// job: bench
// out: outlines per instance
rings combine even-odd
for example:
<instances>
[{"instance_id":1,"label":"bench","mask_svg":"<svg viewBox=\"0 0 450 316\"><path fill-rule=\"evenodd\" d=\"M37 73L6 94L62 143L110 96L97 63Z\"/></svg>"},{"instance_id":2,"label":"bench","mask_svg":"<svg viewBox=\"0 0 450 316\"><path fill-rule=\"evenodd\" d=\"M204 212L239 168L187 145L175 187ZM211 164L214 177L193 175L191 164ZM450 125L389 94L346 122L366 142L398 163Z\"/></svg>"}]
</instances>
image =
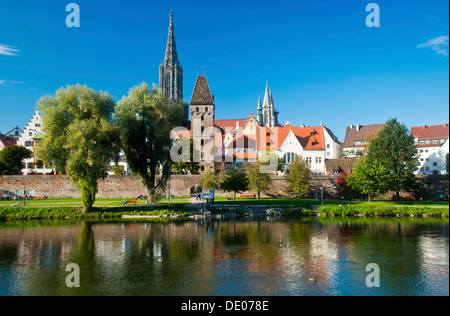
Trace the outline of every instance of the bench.
<instances>
[{"instance_id":1,"label":"bench","mask_svg":"<svg viewBox=\"0 0 450 316\"><path fill-rule=\"evenodd\" d=\"M240 198L253 198L256 196L252 195L240 195Z\"/></svg>"}]
</instances>

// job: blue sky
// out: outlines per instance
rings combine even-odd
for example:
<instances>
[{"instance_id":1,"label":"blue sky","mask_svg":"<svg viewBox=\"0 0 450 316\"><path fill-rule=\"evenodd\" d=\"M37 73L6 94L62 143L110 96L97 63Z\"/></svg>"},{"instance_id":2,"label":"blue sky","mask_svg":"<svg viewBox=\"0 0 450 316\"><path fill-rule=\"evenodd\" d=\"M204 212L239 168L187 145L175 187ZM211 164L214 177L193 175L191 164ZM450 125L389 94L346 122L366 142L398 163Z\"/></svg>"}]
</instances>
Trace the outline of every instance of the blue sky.
<instances>
[{"instance_id":1,"label":"blue sky","mask_svg":"<svg viewBox=\"0 0 450 316\"><path fill-rule=\"evenodd\" d=\"M164 57L170 10L174 11L175 33L178 53L184 72L184 97L190 101L198 67L202 75L205 67L209 83L216 102L216 119L244 118L256 110L259 95L263 96L266 79L272 88L274 102L280 113L280 123L288 120L295 125L320 125L321 120L343 141L348 123L372 124L383 122L395 116L409 127L444 123L449 117L449 66L448 62L449 4L447 0L374 1L380 6L380 28L367 28L365 6L373 1L351 0L207 1L68 0L14 1L0 0L0 128L4 133L16 126L24 127L33 114L34 106L41 96L53 95L56 90L69 84L83 83L96 90L109 91L118 101L133 86L143 82L159 84L159 65ZM81 13L80 28L67 28L65 6L71 2L78 3Z\"/></svg>"}]
</instances>

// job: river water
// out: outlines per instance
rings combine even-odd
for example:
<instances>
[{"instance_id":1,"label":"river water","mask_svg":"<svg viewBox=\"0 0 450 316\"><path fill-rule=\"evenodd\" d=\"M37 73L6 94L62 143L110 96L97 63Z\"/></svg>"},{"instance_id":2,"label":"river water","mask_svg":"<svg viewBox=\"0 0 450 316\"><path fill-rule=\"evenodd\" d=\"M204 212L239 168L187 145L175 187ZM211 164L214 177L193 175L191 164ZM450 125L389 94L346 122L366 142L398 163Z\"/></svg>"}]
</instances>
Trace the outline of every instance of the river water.
<instances>
[{"instance_id":1,"label":"river water","mask_svg":"<svg viewBox=\"0 0 450 316\"><path fill-rule=\"evenodd\" d=\"M148 222L79 222L57 221L0 222L0 295L103 295L234 296L363 295L449 295L449 220L387 220L332 218L291 219L226 221ZM70 273L66 268L71 262L80 266L80 287L66 287L66 279ZM366 266L373 262L379 266L379 287L367 287L366 280L373 270L366 271Z\"/></svg>"}]
</instances>

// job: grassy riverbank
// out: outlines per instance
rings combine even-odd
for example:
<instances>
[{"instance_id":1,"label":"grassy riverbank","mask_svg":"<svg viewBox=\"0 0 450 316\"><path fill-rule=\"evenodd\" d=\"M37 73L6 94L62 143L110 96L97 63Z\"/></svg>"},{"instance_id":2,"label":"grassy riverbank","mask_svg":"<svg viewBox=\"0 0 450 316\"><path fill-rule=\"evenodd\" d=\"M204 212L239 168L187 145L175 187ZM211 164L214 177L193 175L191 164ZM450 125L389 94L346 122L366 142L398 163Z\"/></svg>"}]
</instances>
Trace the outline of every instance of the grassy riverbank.
<instances>
[{"instance_id":1,"label":"grassy riverbank","mask_svg":"<svg viewBox=\"0 0 450 316\"><path fill-rule=\"evenodd\" d=\"M415 207L399 205L397 206L385 206L375 205L371 206L363 205L349 205L345 206L335 205L326 205L318 208L318 214L321 216L354 216L377 217L420 217L424 218L429 217L434 217L449 218L449 207Z\"/></svg>"},{"instance_id":2,"label":"grassy riverbank","mask_svg":"<svg viewBox=\"0 0 450 316\"><path fill-rule=\"evenodd\" d=\"M17 220L52 219L98 219L119 218L123 215L138 215L168 217L176 218L190 215L190 213L181 208L171 209L167 209L147 207L129 207L123 208L119 207L109 208L94 208L94 211L89 213L83 213L80 208L65 207L39 208L35 207L2 207L0 210L0 220Z\"/></svg>"}]
</instances>

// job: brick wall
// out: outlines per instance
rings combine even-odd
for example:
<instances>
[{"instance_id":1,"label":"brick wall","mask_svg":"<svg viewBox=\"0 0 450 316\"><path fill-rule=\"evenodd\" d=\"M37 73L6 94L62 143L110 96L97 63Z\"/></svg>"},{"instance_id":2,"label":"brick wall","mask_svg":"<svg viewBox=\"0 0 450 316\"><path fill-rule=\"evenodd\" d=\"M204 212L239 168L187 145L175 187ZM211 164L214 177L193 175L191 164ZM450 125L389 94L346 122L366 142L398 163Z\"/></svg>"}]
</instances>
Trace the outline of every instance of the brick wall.
<instances>
[{"instance_id":1,"label":"brick wall","mask_svg":"<svg viewBox=\"0 0 450 316\"><path fill-rule=\"evenodd\" d=\"M71 186L71 182L69 177L65 176L48 175L44 176L38 175L32 175L28 176L0 176L0 196L5 194L6 191L23 193L24 188L34 196L41 196L45 195L52 198L79 198L80 194L77 188ZM147 194L147 190L143 187L139 178L132 176L110 176L103 180L99 181L99 185L97 197L102 198L133 198L138 196ZM444 176L418 176L418 180L427 187L427 195L423 198L438 199L443 189L444 194L448 194L449 190L449 183ZM201 176L173 176L170 181L170 187L171 195L176 196L186 196L190 195L191 189L195 189L198 182ZM310 196L320 195L320 187L324 187L324 195L338 195L335 184L336 176L312 176L311 183ZM292 196L288 191L288 185L283 176L276 176L274 179L270 192L262 193L262 197L287 197ZM219 196L232 196L234 193L216 192ZM390 192L383 197L387 198L391 198L394 193ZM257 193L252 191L241 194L252 195ZM168 188L166 188L166 195L168 192Z\"/></svg>"}]
</instances>

